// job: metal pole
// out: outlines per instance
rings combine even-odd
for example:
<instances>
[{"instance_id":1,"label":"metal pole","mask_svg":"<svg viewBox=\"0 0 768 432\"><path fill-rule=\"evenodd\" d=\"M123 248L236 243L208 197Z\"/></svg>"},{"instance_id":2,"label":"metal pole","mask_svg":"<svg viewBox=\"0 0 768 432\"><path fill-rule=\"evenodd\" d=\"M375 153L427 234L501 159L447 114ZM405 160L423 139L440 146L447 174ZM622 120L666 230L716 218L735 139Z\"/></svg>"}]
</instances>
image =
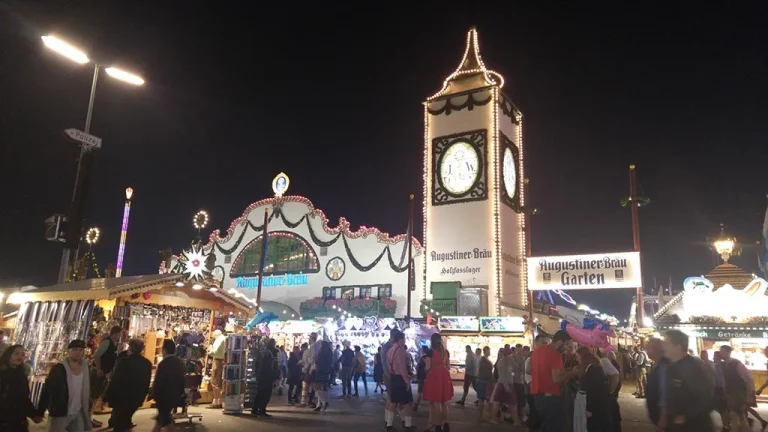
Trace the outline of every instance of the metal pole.
<instances>
[{"instance_id":1,"label":"metal pole","mask_svg":"<svg viewBox=\"0 0 768 432\"><path fill-rule=\"evenodd\" d=\"M637 190L637 177L636 168L634 164L629 165L630 185L630 201L632 222L633 250L636 252L640 252L639 214L638 210L640 202ZM639 287L637 287L636 294L637 305L636 308L636 320L638 328L644 327L644 307L642 282L641 278L641 283Z\"/></svg>"},{"instance_id":2,"label":"metal pole","mask_svg":"<svg viewBox=\"0 0 768 432\"><path fill-rule=\"evenodd\" d=\"M70 216L68 221L69 227L67 234L66 244L63 250L57 281L59 284L64 283L69 262L77 259L80 236L80 232L81 221L76 219L82 219L82 215L84 196L82 189L81 179L84 175L83 170L84 160L90 150L83 144L81 144L78 165L72 199L71 203ZM90 95L85 124L84 132L88 134L90 130L93 108L100 66L95 64ZM74 239L70 238L73 236L77 237ZM89 169L91 164L87 164Z\"/></svg>"},{"instance_id":3,"label":"metal pole","mask_svg":"<svg viewBox=\"0 0 768 432\"><path fill-rule=\"evenodd\" d=\"M257 314L259 309L261 308L261 304L262 282L264 270L266 262L266 258L268 239L268 222L269 212L268 208L265 209L263 225L263 235L261 255L261 260L258 281L256 302L257 304Z\"/></svg>"},{"instance_id":4,"label":"metal pole","mask_svg":"<svg viewBox=\"0 0 768 432\"><path fill-rule=\"evenodd\" d=\"M408 270L407 293L407 311L406 315L407 323L410 324L411 318L412 287L414 275L413 267L412 248L413 229L414 207L414 194L409 194L409 221L408 238L406 239L408 242Z\"/></svg>"},{"instance_id":5,"label":"metal pole","mask_svg":"<svg viewBox=\"0 0 768 432\"><path fill-rule=\"evenodd\" d=\"M530 226L531 220L531 215L528 211L524 213L525 245L525 253L527 258L532 256L531 239L531 230ZM533 294L531 290L526 286L528 298L528 309L531 331L531 347L533 348L535 344L535 336L534 309ZM525 178L523 187L524 189L524 196L529 196L529 179ZM525 275L525 279L527 282L527 275Z\"/></svg>"}]
</instances>

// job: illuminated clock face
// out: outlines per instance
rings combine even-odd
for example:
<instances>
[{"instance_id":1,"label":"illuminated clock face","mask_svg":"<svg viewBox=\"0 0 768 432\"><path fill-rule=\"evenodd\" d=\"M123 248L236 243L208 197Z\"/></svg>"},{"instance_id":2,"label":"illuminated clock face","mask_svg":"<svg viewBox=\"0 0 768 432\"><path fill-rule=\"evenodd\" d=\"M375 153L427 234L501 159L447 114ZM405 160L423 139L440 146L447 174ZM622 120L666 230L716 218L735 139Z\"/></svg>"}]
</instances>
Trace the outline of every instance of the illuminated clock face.
<instances>
[{"instance_id":1,"label":"illuminated clock face","mask_svg":"<svg viewBox=\"0 0 768 432\"><path fill-rule=\"evenodd\" d=\"M479 173L479 156L476 149L466 142L460 141L451 145L445 152L440 163L440 176L443 186L450 194L457 195L461 195L469 191L477 180Z\"/></svg>"},{"instance_id":2,"label":"illuminated clock face","mask_svg":"<svg viewBox=\"0 0 768 432\"><path fill-rule=\"evenodd\" d=\"M510 148L505 148L503 156L503 181L506 192L509 197L513 199L516 197L517 189L517 174L514 156Z\"/></svg>"}]
</instances>

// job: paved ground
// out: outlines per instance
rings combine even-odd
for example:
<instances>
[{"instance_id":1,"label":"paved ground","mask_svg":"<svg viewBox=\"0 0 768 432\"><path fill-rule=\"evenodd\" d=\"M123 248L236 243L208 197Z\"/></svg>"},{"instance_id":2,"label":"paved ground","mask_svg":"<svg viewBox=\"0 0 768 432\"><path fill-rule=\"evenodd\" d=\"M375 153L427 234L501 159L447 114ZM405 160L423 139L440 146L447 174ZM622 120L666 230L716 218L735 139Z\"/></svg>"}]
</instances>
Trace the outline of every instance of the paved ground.
<instances>
[{"instance_id":1,"label":"paved ground","mask_svg":"<svg viewBox=\"0 0 768 432\"><path fill-rule=\"evenodd\" d=\"M191 425L181 423L176 426L175 431L287 431L328 431L351 432L363 431L368 432L383 430L383 413L384 405L380 395L371 393L366 397L351 399L340 399L340 390L337 386L333 391L331 405L328 411L323 413L315 413L308 409L288 406L285 397L273 397L269 410L275 417L267 420L253 418L247 415L239 416L224 415L220 411L207 409L203 406L190 408L190 412L202 413L204 417L201 423L196 421ZM495 431L524 431L524 428L515 428L508 424L497 425L479 424L475 421L477 412L473 404L474 400L471 394L466 407L451 405L452 431L458 432ZM622 394L620 398L623 420L623 432L643 432L654 430L646 419L644 400L636 399L628 394ZM138 425L135 432L147 432L152 430L155 410L140 410L134 417L134 422ZM426 409L417 413L416 422L417 430L422 431L428 427ZM47 430L47 421L39 425L33 425L31 431L40 432ZM768 405L763 405L760 409L762 415L768 414ZM96 417L106 424L106 416ZM460 390L457 386L457 395Z\"/></svg>"}]
</instances>

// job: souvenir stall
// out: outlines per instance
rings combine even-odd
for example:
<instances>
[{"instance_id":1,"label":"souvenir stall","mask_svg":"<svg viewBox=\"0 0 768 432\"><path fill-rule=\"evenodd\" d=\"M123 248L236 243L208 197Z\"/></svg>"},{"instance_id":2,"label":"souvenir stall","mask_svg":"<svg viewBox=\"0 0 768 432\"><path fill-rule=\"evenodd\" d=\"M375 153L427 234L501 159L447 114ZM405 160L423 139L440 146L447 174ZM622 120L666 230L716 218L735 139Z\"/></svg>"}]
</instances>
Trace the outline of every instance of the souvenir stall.
<instances>
[{"instance_id":1,"label":"souvenir stall","mask_svg":"<svg viewBox=\"0 0 768 432\"><path fill-rule=\"evenodd\" d=\"M312 332L321 332L322 326L315 321L311 320L290 320L288 321L282 321L270 322L269 327L271 332L270 337L276 339L276 347L284 346L286 351L290 353L294 346L300 346L304 343L309 343L309 337Z\"/></svg>"},{"instance_id":2,"label":"souvenir stall","mask_svg":"<svg viewBox=\"0 0 768 432\"><path fill-rule=\"evenodd\" d=\"M18 319L19 327L14 336L14 343L23 344L29 353L33 371L33 390L40 386L51 367L65 356L67 343L74 338L89 340L89 334L99 336L91 337L90 347L96 347L100 337L116 324L125 330L123 343L129 337L142 338L145 343L145 356L156 366L162 359L162 344L165 339L173 339L180 347L180 354L186 362L189 373L198 384L200 401L210 401L205 380L200 375L207 356L204 343L208 338L217 315L225 315L232 311L252 311L251 304L219 291L214 287L203 287L201 283L184 283L184 275L150 275L86 280L10 295L9 303L21 305ZM92 355L92 349L87 349L86 356Z\"/></svg>"},{"instance_id":3,"label":"souvenir stall","mask_svg":"<svg viewBox=\"0 0 768 432\"><path fill-rule=\"evenodd\" d=\"M727 266L731 274L730 280L734 282L737 267L729 264L723 264L704 277L692 277L684 280L684 290L661 308L654 318L657 323L657 330L662 334L671 329L679 330L689 335L689 348L698 354L702 351L708 351L711 359L714 352L724 345L729 345L733 348L732 357L741 361L750 370L756 387L761 386L768 378L765 351L768 346L768 298L765 294L768 287L768 282L761 278L744 273L744 279L749 278L742 289L736 289L729 283L716 288L718 270Z\"/></svg>"},{"instance_id":4,"label":"souvenir stall","mask_svg":"<svg viewBox=\"0 0 768 432\"><path fill-rule=\"evenodd\" d=\"M390 335L390 330L394 328L399 328L397 323L394 318L386 318L366 317L364 318L350 318L327 321L323 327L326 333L326 339L330 341L334 347L338 345L343 347L343 342L348 341L352 349L356 346L360 346L363 353L368 361L368 367L367 374L373 375L373 368L374 358L379 348L385 344L389 339Z\"/></svg>"},{"instance_id":5,"label":"souvenir stall","mask_svg":"<svg viewBox=\"0 0 768 432\"><path fill-rule=\"evenodd\" d=\"M519 343L525 345L530 341L524 337L525 325L523 317L471 317L467 316L455 317L440 317L438 321L439 333L444 336L445 346L450 356L450 371L452 380L463 380L465 372L466 346L471 346L473 350L487 346L491 349L491 360L494 364L499 350L507 344L513 346Z\"/></svg>"}]
</instances>

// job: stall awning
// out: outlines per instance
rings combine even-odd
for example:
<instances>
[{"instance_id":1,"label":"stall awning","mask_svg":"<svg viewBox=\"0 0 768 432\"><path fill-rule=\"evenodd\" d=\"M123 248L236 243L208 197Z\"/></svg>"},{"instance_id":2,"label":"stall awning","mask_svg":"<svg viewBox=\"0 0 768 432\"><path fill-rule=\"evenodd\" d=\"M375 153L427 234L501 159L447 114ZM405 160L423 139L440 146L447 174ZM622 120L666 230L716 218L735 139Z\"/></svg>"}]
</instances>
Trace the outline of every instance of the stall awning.
<instances>
[{"instance_id":1,"label":"stall awning","mask_svg":"<svg viewBox=\"0 0 768 432\"><path fill-rule=\"evenodd\" d=\"M32 291L14 293L9 296L8 303L19 304L27 302L63 300L93 300L112 299L162 287L176 282L183 278L182 274L168 275L158 275L132 276L117 278L105 278L91 279L39 288Z\"/></svg>"},{"instance_id":2,"label":"stall awning","mask_svg":"<svg viewBox=\"0 0 768 432\"><path fill-rule=\"evenodd\" d=\"M167 288L176 288L177 282L185 283L183 274L155 274L151 275L132 276L117 278L106 278L90 279L40 288L26 292L17 292L10 295L7 303L18 304L30 302L92 300L109 300L121 297L125 298L135 294ZM246 301L235 297L223 291L210 291L206 290L200 290L235 306L247 310L253 309L253 305ZM183 290L185 285L179 284Z\"/></svg>"}]
</instances>

